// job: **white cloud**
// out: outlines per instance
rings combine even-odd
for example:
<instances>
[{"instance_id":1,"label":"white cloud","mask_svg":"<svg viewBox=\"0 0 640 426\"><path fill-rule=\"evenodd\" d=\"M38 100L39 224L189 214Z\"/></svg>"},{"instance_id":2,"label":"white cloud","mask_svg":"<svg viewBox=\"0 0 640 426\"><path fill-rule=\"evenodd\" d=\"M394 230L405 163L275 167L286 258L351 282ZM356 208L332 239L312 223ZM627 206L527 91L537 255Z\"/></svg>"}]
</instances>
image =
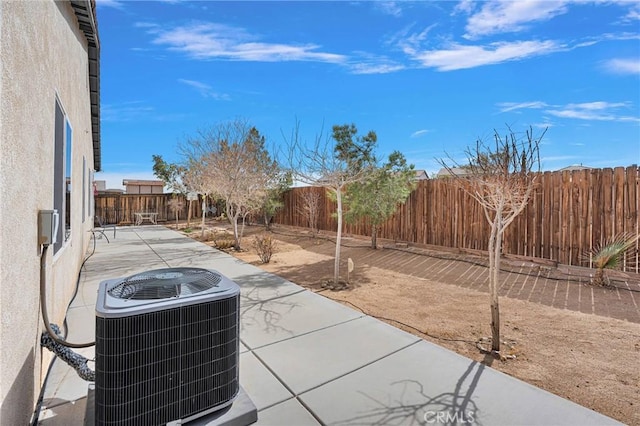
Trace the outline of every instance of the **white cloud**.
<instances>
[{"instance_id":1,"label":"white cloud","mask_svg":"<svg viewBox=\"0 0 640 426\"><path fill-rule=\"evenodd\" d=\"M150 22L141 21L139 22L134 23L134 27L137 28L143 28L152 29L156 29L160 27L158 24Z\"/></svg>"},{"instance_id":2,"label":"white cloud","mask_svg":"<svg viewBox=\"0 0 640 426\"><path fill-rule=\"evenodd\" d=\"M153 42L159 45L166 45L172 50L183 52L195 59L205 60L212 59L221 59L245 61L271 62L284 61L310 61L334 63L344 63L347 59L342 55L316 51L321 47L314 44L304 44L300 45L273 43L266 43L257 41L257 37L248 33L244 29L218 24L206 23L189 26L179 27L164 31L151 31L156 37Z\"/></svg>"},{"instance_id":3,"label":"white cloud","mask_svg":"<svg viewBox=\"0 0 640 426\"><path fill-rule=\"evenodd\" d=\"M399 71L405 69L404 65L397 64L383 63L378 64L368 63L358 63L350 66L351 72L354 74L385 74Z\"/></svg>"},{"instance_id":4,"label":"white cloud","mask_svg":"<svg viewBox=\"0 0 640 426\"><path fill-rule=\"evenodd\" d=\"M454 9L452 14L464 13L465 14L471 14L475 7L476 2L472 0L462 0L458 3L457 3Z\"/></svg>"},{"instance_id":5,"label":"white cloud","mask_svg":"<svg viewBox=\"0 0 640 426\"><path fill-rule=\"evenodd\" d=\"M543 129L550 128L556 126L552 123L548 122L543 122L539 123L533 123L531 127Z\"/></svg>"},{"instance_id":6,"label":"white cloud","mask_svg":"<svg viewBox=\"0 0 640 426\"><path fill-rule=\"evenodd\" d=\"M550 105L544 102L538 101L520 103L506 102L498 103L497 106L501 108L501 112L510 112L522 109L542 109L544 113L555 117L594 121L640 122L640 117L620 114L619 109L628 109L633 105L629 102L613 102L599 101L580 103L571 103L564 105ZM554 124L543 123L535 127L550 127ZM544 119L548 122L550 120Z\"/></svg>"},{"instance_id":7,"label":"white cloud","mask_svg":"<svg viewBox=\"0 0 640 426\"><path fill-rule=\"evenodd\" d=\"M626 59L618 58L609 60L604 63L604 69L611 73L620 74L640 74L640 58L630 58Z\"/></svg>"},{"instance_id":8,"label":"white cloud","mask_svg":"<svg viewBox=\"0 0 640 426\"><path fill-rule=\"evenodd\" d=\"M116 0L96 0L96 3L98 7L110 7L118 9L122 9L124 7L124 3L122 1Z\"/></svg>"},{"instance_id":9,"label":"white cloud","mask_svg":"<svg viewBox=\"0 0 640 426\"><path fill-rule=\"evenodd\" d=\"M499 103L496 105L500 108L500 112L508 112L517 110L522 109L538 109L546 107L548 105L544 102L538 101L531 102L521 102L523 103L505 102Z\"/></svg>"},{"instance_id":10,"label":"white cloud","mask_svg":"<svg viewBox=\"0 0 640 426\"><path fill-rule=\"evenodd\" d=\"M430 130L424 129L413 132L410 136L412 138L417 138L425 135L430 132L428 131Z\"/></svg>"},{"instance_id":11,"label":"white cloud","mask_svg":"<svg viewBox=\"0 0 640 426\"><path fill-rule=\"evenodd\" d=\"M373 3L374 7L383 13L389 15L396 17L400 17L402 14L402 10L400 6L399 2L393 1L375 1Z\"/></svg>"},{"instance_id":12,"label":"white cloud","mask_svg":"<svg viewBox=\"0 0 640 426\"><path fill-rule=\"evenodd\" d=\"M622 20L625 23L632 23L632 24L636 23L636 21L640 20L640 5L639 5L634 1L630 1L625 3L631 6L629 10Z\"/></svg>"},{"instance_id":13,"label":"white cloud","mask_svg":"<svg viewBox=\"0 0 640 426\"><path fill-rule=\"evenodd\" d=\"M354 57L355 55L360 57L347 65L350 70L353 74L384 74L399 71L405 69L405 66L389 59L389 57L373 55L366 52L353 52Z\"/></svg>"},{"instance_id":14,"label":"white cloud","mask_svg":"<svg viewBox=\"0 0 640 426\"><path fill-rule=\"evenodd\" d=\"M187 85L196 89L203 97L216 99L217 100L229 100L229 96L226 94L222 94L215 92L211 86L205 83L193 80L183 79L178 79L179 82Z\"/></svg>"},{"instance_id":15,"label":"white cloud","mask_svg":"<svg viewBox=\"0 0 640 426\"><path fill-rule=\"evenodd\" d=\"M516 41L514 42L502 42L494 43L484 46L453 44L446 49L417 52L405 51L424 66L442 71L448 71L471 68L480 66L489 65L543 55L566 49L553 41Z\"/></svg>"},{"instance_id":16,"label":"white cloud","mask_svg":"<svg viewBox=\"0 0 640 426\"><path fill-rule=\"evenodd\" d=\"M547 110L546 113L557 117L583 120L596 121L640 122L640 118L636 116L621 115L616 111L621 108L628 108L631 104L624 102L613 103L601 101L596 102L582 103L570 103L565 106Z\"/></svg>"},{"instance_id":17,"label":"white cloud","mask_svg":"<svg viewBox=\"0 0 640 426\"><path fill-rule=\"evenodd\" d=\"M469 17L465 30L467 31L466 37L475 38L479 36L508 32L516 32L528 28L527 24L532 22L549 20L556 16L566 13L567 9L567 1L535 0L521 0L517 1L491 1L484 3L482 9L477 13Z\"/></svg>"},{"instance_id":18,"label":"white cloud","mask_svg":"<svg viewBox=\"0 0 640 426\"><path fill-rule=\"evenodd\" d=\"M148 116L154 111L154 108L145 104L141 101L133 101L129 102L125 102L118 104L105 104L101 105L101 121L119 122L123 122L135 120Z\"/></svg>"}]
</instances>

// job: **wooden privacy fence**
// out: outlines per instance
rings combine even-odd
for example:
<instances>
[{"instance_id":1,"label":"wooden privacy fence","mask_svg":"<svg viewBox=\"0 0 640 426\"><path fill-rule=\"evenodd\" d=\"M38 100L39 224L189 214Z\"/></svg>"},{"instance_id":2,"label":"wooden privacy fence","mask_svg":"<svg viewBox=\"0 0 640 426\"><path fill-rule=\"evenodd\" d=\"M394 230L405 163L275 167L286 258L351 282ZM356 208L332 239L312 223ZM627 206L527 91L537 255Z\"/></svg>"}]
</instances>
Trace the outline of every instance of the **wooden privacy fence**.
<instances>
[{"instance_id":1,"label":"wooden privacy fence","mask_svg":"<svg viewBox=\"0 0 640 426\"><path fill-rule=\"evenodd\" d=\"M147 213L152 212L158 214L157 218L157 222L175 221L175 213L169 208L169 202L174 196L173 194L146 194L142 195L134 194L99 194L95 196L95 215L104 218L105 223L112 224L129 224L135 222L135 218L134 213L141 212ZM178 213L179 220L186 220L188 212L188 202L185 197L181 195L177 195L176 197L184 202L184 206ZM192 218L196 218L201 217L202 212L201 199L192 202Z\"/></svg>"},{"instance_id":2,"label":"wooden privacy fence","mask_svg":"<svg viewBox=\"0 0 640 426\"><path fill-rule=\"evenodd\" d=\"M640 222L640 175L638 166L541 173L537 176L535 189L526 208L505 231L503 253L553 260L563 264L589 266L584 260L584 254L613 236L624 232L638 233ZM421 180L408 199L380 229L378 237L403 242L487 251L490 228L480 205L450 179ZM303 195L306 191L317 191L321 198L318 219L318 229L335 231L337 224L332 215L335 211L335 203L329 200L324 188L293 188L284 195L284 208L274 217L274 222L287 225L308 227L307 220L301 212L304 208ZM354 224L344 224L344 232L356 235L370 235L370 227L364 220ZM639 272L637 249L634 255L626 258L624 270Z\"/></svg>"}]
</instances>

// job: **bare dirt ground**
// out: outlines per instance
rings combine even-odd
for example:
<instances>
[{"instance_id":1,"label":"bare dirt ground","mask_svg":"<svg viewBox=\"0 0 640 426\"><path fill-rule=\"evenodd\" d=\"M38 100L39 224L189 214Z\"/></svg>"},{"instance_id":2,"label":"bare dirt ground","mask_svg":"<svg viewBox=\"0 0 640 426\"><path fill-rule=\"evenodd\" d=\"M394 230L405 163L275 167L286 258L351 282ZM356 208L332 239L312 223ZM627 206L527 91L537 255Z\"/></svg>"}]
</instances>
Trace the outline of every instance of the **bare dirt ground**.
<instances>
[{"instance_id":1,"label":"bare dirt ground","mask_svg":"<svg viewBox=\"0 0 640 426\"><path fill-rule=\"evenodd\" d=\"M479 262L427 252L417 254L395 249L370 249L368 240L347 238L343 247L341 277L346 280L347 258L351 258L355 265L348 288L336 292L322 287L333 275L333 252L335 245L329 234L313 239L308 233L290 228L275 227L272 236L276 239L277 247L270 263L262 264L251 246L253 235L264 230L260 227L251 227L245 231L244 252L229 252L243 260L321 294L472 359L625 423L640 424L640 283L633 282L611 289L600 289L548 268L544 274L531 268L513 268L501 273L502 285L500 303L503 341L516 342L510 352L517 357L503 362L483 354L476 346L478 339L490 335L489 299L486 287L486 267ZM201 234L195 230L189 235ZM215 227L226 227L221 223Z\"/></svg>"}]
</instances>

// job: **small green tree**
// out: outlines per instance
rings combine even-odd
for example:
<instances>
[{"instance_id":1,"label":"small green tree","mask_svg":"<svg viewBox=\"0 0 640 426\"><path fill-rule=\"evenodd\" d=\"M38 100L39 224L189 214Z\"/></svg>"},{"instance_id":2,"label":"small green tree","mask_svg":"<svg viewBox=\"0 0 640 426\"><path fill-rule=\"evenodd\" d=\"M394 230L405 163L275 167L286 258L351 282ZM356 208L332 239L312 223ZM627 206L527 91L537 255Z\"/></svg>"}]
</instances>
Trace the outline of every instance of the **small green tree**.
<instances>
[{"instance_id":1,"label":"small green tree","mask_svg":"<svg viewBox=\"0 0 640 426\"><path fill-rule=\"evenodd\" d=\"M176 224L178 219L178 214L177 205L181 211L184 206L184 202L176 199L176 194L186 195L189 191L188 182L186 178L187 168L183 165L173 163L169 163L164 160L161 155L152 155L153 165L153 171L155 176L163 181L165 185L172 193L173 197L169 204L169 208L176 214ZM189 227L192 208L192 201L190 198L188 206L187 225Z\"/></svg>"},{"instance_id":2,"label":"small green tree","mask_svg":"<svg viewBox=\"0 0 640 426\"><path fill-rule=\"evenodd\" d=\"M345 204L347 208L345 215L345 221L352 223L362 218L367 218L371 226L371 247L377 249L377 237L379 228L396 210L399 204L403 204L415 187L415 177L414 166L407 164L404 154L395 151L388 156L388 161L381 166L374 169L363 181L354 183L348 187L345 196Z\"/></svg>"},{"instance_id":3,"label":"small green tree","mask_svg":"<svg viewBox=\"0 0 640 426\"><path fill-rule=\"evenodd\" d=\"M287 145L288 162L289 170L297 181L307 185L324 187L336 197L336 208L337 225L333 283L335 287L339 287L339 270L343 215L342 198L343 193L348 185L365 179L374 161L373 152L377 139L375 132L370 132L364 136L357 136L357 128L353 124L332 126L332 140L323 140L322 134L316 137L315 142L311 148L300 139L297 124L290 139L286 141Z\"/></svg>"},{"instance_id":4,"label":"small green tree","mask_svg":"<svg viewBox=\"0 0 640 426\"><path fill-rule=\"evenodd\" d=\"M291 173L279 170L267 189L264 198L261 209L266 230L271 230L271 221L279 209L280 209L284 206L282 198L284 193L291 187L292 183Z\"/></svg>"},{"instance_id":5,"label":"small green tree","mask_svg":"<svg viewBox=\"0 0 640 426\"><path fill-rule=\"evenodd\" d=\"M163 181L166 187L174 194L184 194L186 191L185 185L183 179L185 171L185 167L178 164L165 162L161 155L152 155L154 176Z\"/></svg>"}]
</instances>

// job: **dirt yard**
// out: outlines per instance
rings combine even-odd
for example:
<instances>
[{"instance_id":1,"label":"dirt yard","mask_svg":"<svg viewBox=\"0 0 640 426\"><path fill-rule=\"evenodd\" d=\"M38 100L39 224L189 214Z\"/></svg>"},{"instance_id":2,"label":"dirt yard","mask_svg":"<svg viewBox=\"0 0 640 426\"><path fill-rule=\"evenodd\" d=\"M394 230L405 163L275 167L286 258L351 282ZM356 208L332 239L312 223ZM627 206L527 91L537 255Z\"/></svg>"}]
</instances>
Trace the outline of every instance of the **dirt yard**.
<instances>
[{"instance_id":1,"label":"dirt yard","mask_svg":"<svg viewBox=\"0 0 640 426\"><path fill-rule=\"evenodd\" d=\"M502 340L515 343L509 352L517 356L514 360L500 361L482 353L475 345L480 338L490 336L489 299L485 286L465 287L455 280L433 279L437 274L427 275L430 279L413 272L428 264L431 256L425 255L416 260L405 254L406 264L401 260L402 252L388 248L375 250L367 248L368 240L346 239L340 277L346 280L347 256L352 258L355 266L347 289L336 291L326 289L321 285L331 279L333 272L333 252L335 245L330 236L314 238L298 230L276 227L272 236L276 239L277 247L270 263L262 264L252 246L253 235L263 228L251 227L245 233L244 252L229 252L243 260L374 317L510 375L628 424L640 424L640 326L638 306L640 293L627 285L631 297L629 306L631 322L591 313L600 311L597 306L590 306L587 314L583 309L572 310L570 300L560 309L552 303L537 303L535 298L500 297ZM588 284L568 280L567 299L574 298L568 288L577 289L576 298L584 298L591 291ZM383 266L392 251L394 263L402 273ZM532 295L536 290L532 280L525 279L522 287ZM512 274L503 272L501 277L509 289ZM442 269L454 268L457 260L450 260L451 265L443 264ZM616 296L612 293L610 299L609 305L615 305ZM616 290L619 299L623 290ZM195 230L189 235L201 234Z\"/></svg>"}]
</instances>

